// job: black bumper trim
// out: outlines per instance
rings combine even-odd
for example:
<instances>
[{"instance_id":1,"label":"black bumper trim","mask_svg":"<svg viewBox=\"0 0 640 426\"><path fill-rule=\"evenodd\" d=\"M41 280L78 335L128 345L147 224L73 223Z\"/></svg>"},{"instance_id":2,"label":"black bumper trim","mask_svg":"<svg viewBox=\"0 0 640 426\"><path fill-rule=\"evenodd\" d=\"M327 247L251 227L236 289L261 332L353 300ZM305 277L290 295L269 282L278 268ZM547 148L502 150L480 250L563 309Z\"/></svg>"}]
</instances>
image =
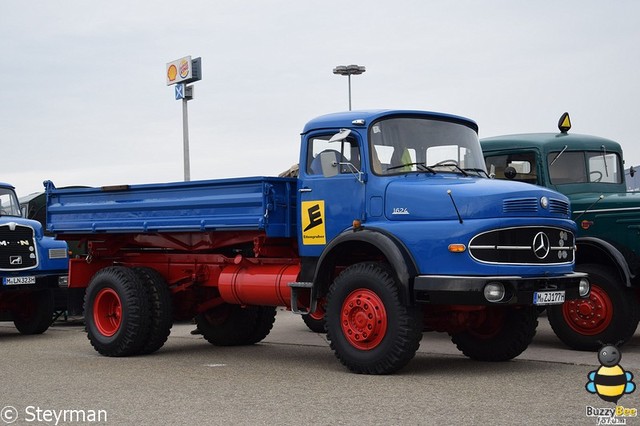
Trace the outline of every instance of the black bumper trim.
<instances>
[{"instance_id":1,"label":"black bumper trim","mask_svg":"<svg viewBox=\"0 0 640 426\"><path fill-rule=\"evenodd\" d=\"M495 276L480 277L472 276L444 276L422 275L414 278L413 289L414 301L418 303L437 304L477 305L533 305L533 293L537 291L565 291L565 300L581 299L579 292L579 283L582 278L588 278L587 274L577 272L559 276L543 277ZM506 290L506 295L502 302L490 302L485 299L483 291L486 284L498 282L503 284Z\"/></svg>"}]
</instances>

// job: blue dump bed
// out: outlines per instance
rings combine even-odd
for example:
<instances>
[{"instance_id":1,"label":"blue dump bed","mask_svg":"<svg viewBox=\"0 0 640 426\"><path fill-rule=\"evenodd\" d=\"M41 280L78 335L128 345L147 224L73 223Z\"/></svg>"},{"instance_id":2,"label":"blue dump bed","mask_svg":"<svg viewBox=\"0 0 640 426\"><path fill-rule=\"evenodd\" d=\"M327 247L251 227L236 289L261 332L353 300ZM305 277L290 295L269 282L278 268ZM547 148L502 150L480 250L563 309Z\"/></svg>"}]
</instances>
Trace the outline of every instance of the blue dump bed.
<instances>
[{"instance_id":1,"label":"blue dump bed","mask_svg":"<svg viewBox=\"0 0 640 426\"><path fill-rule=\"evenodd\" d=\"M197 232L223 230L246 230L263 231L270 237L292 237L296 235L296 178L253 177L245 178L154 184L126 185L97 188L70 188L58 189L49 181L45 182L47 198L47 229L57 234L127 233L183 232Z\"/></svg>"}]
</instances>

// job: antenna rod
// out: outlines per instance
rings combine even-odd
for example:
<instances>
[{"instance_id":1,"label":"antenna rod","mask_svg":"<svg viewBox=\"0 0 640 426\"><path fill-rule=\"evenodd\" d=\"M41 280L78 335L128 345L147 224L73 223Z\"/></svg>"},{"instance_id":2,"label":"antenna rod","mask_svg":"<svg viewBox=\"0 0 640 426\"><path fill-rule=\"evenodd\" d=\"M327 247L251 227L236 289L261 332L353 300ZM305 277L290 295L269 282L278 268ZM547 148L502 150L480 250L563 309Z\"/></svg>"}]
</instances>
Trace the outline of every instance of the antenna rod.
<instances>
[{"instance_id":1,"label":"antenna rod","mask_svg":"<svg viewBox=\"0 0 640 426\"><path fill-rule=\"evenodd\" d=\"M462 224L463 222L463 221L460 214L455 202L455 201L452 195L452 191L451 190L447 190L447 194L448 194L451 200L457 215L459 220L459 223Z\"/></svg>"}]
</instances>

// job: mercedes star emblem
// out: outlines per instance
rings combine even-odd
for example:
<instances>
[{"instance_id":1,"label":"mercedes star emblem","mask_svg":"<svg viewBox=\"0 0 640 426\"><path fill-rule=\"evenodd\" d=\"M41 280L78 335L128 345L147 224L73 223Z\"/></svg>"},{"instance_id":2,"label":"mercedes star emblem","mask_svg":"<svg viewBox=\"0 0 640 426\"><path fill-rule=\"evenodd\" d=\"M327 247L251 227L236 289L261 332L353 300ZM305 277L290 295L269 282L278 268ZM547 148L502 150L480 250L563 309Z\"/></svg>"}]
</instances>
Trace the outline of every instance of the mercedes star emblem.
<instances>
[{"instance_id":1,"label":"mercedes star emblem","mask_svg":"<svg viewBox=\"0 0 640 426\"><path fill-rule=\"evenodd\" d=\"M549 253L550 249L550 244L548 236L543 232L538 232L535 236L533 240L533 249L534 253L537 258L542 259L546 258Z\"/></svg>"}]
</instances>

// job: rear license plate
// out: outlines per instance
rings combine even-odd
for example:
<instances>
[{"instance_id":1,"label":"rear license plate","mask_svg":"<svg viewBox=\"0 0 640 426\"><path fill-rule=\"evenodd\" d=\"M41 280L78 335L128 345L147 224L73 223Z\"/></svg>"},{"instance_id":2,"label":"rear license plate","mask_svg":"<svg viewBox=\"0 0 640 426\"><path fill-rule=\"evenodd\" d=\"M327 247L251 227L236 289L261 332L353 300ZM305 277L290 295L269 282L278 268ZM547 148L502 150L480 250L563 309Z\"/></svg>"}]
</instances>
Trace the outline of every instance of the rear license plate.
<instances>
[{"instance_id":1,"label":"rear license plate","mask_svg":"<svg viewBox=\"0 0 640 426\"><path fill-rule=\"evenodd\" d=\"M3 285L14 285L31 284L35 284L36 280L35 276L24 276L22 277L4 277L3 280Z\"/></svg>"},{"instance_id":2,"label":"rear license plate","mask_svg":"<svg viewBox=\"0 0 640 426\"><path fill-rule=\"evenodd\" d=\"M565 291L550 291L548 292L534 292L533 301L533 305L549 305L560 304L564 303L565 299Z\"/></svg>"}]
</instances>

